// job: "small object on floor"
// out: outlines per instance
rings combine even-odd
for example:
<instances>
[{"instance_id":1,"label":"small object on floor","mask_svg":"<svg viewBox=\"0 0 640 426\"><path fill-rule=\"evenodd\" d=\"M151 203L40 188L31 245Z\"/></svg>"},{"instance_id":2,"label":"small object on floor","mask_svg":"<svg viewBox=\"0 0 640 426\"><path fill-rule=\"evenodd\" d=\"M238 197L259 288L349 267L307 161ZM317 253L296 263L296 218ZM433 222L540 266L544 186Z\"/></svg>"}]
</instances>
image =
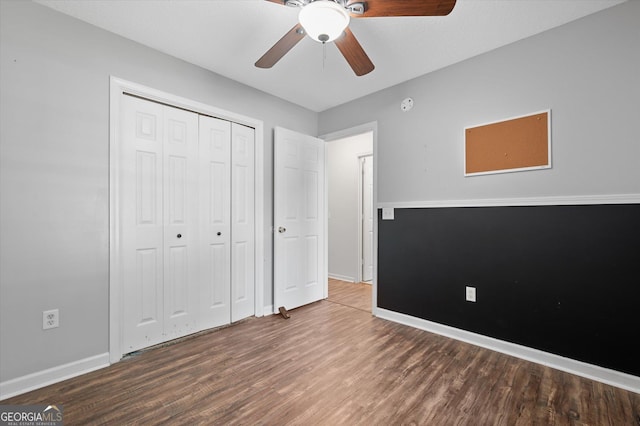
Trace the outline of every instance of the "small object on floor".
<instances>
[{"instance_id":1,"label":"small object on floor","mask_svg":"<svg viewBox=\"0 0 640 426\"><path fill-rule=\"evenodd\" d=\"M579 420L580 418L580 414L575 410L574 409L570 409L567 414L568 414L568 417L573 420Z\"/></svg>"},{"instance_id":2,"label":"small object on floor","mask_svg":"<svg viewBox=\"0 0 640 426\"><path fill-rule=\"evenodd\" d=\"M289 319L290 318L290 314L289 314L284 306L280 307L279 308L279 312L281 316L285 319Z\"/></svg>"}]
</instances>

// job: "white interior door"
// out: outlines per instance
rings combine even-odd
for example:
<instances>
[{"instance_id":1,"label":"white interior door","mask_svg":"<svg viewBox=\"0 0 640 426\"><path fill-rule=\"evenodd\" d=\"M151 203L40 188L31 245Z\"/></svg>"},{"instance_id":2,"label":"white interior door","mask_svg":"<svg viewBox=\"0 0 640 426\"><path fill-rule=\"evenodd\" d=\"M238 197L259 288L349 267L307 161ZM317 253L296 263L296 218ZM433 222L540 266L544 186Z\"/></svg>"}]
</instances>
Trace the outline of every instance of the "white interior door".
<instances>
[{"instance_id":1,"label":"white interior door","mask_svg":"<svg viewBox=\"0 0 640 426\"><path fill-rule=\"evenodd\" d=\"M200 303L202 328L210 328L230 323L231 315L230 295L231 279L231 185L230 181L231 143L231 122L206 116L199 116L200 152L199 156L200 166L200 198L201 260L202 282L200 293Z\"/></svg>"},{"instance_id":2,"label":"white interior door","mask_svg":"<svg viewBox=\"0 0 640 426\"><path fill-rule=\"evenodd\" d=\"M232 127L231 159L232 167L231 198L233 202L232 216L231 257L231 318L232 322L254 315L255 311L255 208L254 204L255 176L254 154L255 148L255 129L234 123Z\"/></svg>"},{"instance_id":3,"label":"white interior door","mask_svg":"<svg viewBox=\"0 0 640 426\"><path fill-rule=\"evenodd\" d=\"M373 156L364 156L361 163L362 169L362 237L362 281L367 282L373 280L373 226L374 220L373 197Z\"/></svg>"},{"instance_id":4,"label":"white interior door","mask_svg":"<svg viewBox=\"0 0 640 426\"><path fill-rule=\"evenodd\" d=\"M197 118L195 114L128 96L122 95L121 121L120 180L121 184L120 211L121 242L123 250L123 348L125 353L162 342L167 339L188 334L197 329L197 296L194 291L198 284L197 255L196 192L190 188L195 187L197 143Z\"/></svg>"},{"instance_id":5,"label":"white interior door","mask_svg":"<svg viewBox=\"0 0 640 426\"><path fill-rule=\"evenodd\" d=\"M325 144L323 140L282 128L276 127L274 146L274 302L274 310L280 307L291 309L323 299L327 284L326 247L325 169Z\"/></svg>"}]
</instances>

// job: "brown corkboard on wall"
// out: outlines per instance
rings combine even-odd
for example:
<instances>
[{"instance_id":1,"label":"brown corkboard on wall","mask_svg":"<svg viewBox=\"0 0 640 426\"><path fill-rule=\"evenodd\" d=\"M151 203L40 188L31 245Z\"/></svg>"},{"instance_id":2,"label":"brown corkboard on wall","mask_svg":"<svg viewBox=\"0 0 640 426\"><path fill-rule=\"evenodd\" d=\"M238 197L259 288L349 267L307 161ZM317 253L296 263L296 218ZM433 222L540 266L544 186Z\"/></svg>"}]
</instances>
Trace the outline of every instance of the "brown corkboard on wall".
<instances>
[{"instance_id":1,"label":"brown corkboard on wall","mask_svg":"<svg viewBox=\"0 0 640 426\"><path fill-rule=\"evenodd\" d=\"M479 126L465 128L465 175L483 174L549 168L551 167L550 150L550 110L542 112Z\"/></svg>"}]
</instances>

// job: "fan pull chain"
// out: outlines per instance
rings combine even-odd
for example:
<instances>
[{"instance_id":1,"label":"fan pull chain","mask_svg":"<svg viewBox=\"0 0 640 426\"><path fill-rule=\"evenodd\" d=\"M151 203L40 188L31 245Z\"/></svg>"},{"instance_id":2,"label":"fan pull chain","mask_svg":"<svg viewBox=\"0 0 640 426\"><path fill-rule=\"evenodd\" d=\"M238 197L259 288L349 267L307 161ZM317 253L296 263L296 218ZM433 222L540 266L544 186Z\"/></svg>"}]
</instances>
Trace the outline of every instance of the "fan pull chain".
<instances>
[{"instance_id":1,"label":"fan pull chain","mask_svg":"<svg viewBox=\"0 0 640 426\"><path fill-rule=\"evenodd\" d=\"M326 54L326 43L324 42L322 43L323 47L323 71L325 70Z\"/></svg>"}]
</instances>

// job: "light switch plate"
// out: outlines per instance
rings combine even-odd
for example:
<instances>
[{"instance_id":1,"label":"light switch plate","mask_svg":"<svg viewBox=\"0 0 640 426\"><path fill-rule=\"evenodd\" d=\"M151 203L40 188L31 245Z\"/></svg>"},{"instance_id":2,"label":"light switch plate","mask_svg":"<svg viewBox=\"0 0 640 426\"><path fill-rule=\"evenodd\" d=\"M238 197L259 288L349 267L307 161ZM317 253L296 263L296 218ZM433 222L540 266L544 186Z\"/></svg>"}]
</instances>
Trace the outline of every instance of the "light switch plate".
<instances>
[{"instance_id":1,"label":"light switch plate","mask_svg":"<svg viewBox=\"0 0 640 426\"><path fill-rule=\"evenodd\" d=\"M382 211L382 219L385 220L394 220L394 208L383 208Z\"/></svg>"}]
</instances>

